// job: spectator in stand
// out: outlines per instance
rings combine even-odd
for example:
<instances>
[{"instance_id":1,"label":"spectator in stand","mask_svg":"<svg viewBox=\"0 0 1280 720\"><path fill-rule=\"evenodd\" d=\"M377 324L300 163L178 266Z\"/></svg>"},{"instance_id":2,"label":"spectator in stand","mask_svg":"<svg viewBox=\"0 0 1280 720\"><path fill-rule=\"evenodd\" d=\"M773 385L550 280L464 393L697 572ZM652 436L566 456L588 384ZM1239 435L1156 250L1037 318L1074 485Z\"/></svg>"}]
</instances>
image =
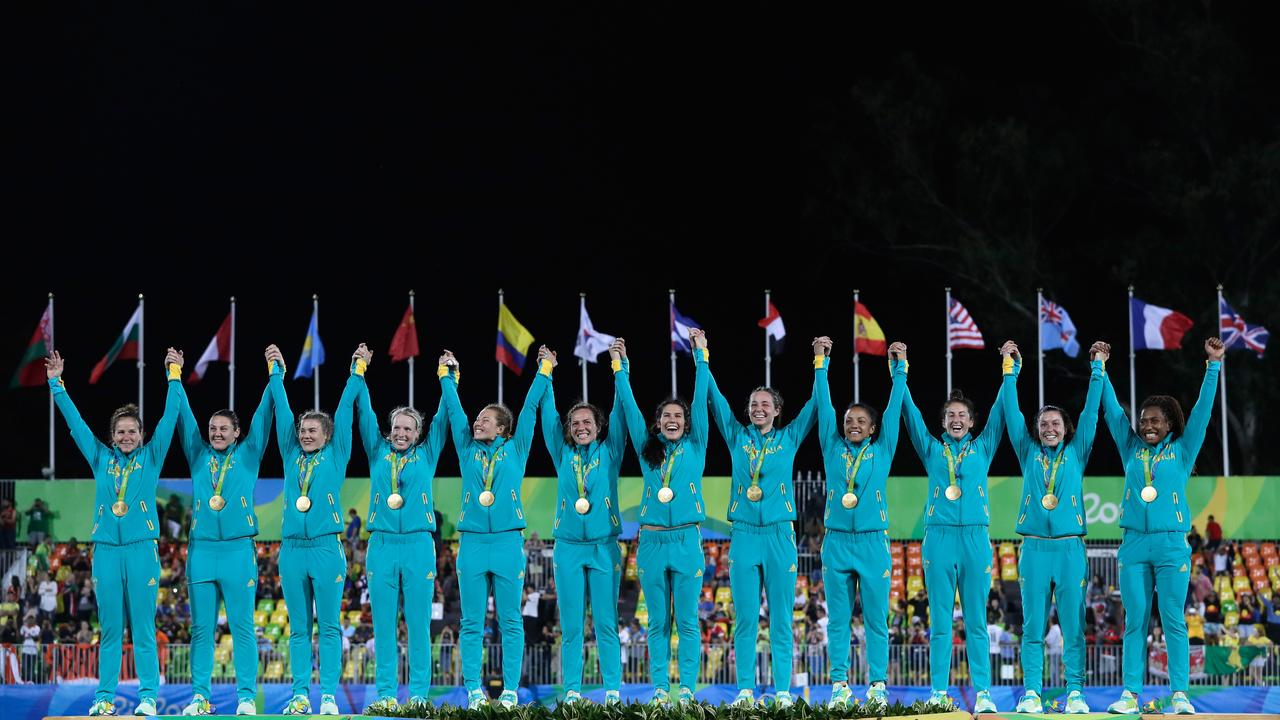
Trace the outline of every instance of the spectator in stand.
<instances>
[{"instance_id":1,"label":"spectator in stand","mask_svg":"<svg viewBox=\"0 0 1280 720\"><path fill-rule=\"evenodd\" d=\"M1268 639L1274 644L1280 644L1280 602L1277 602L1275 597L1268 597L1262 594L1261 599L1263 612L1262 616L1265 621L1265 633Z\"/></svg>"},{"instance_id":2,"label":"spectator in stand","mask_svg":"<svg viewBox=\"0 0 1280 720\"><path fill-rule=\"evenodd\" d=\"M58 584L50 578L47 572L40 572L38 578L39 610L41 619L53 619L57 606Z\"/></svg>"},{"instance_id":3,"label":"spectator in stand","mask_svg":"<svg viewBox=\"0 0 1280 720\"><path fill-rule=\"evenodd\" d=\"M1117 627L1116 623L1112 621L1108 621L1102 631L1100 639L1103 644L1112 645L1120 645L1122 637Z\"/></svg>"},{"instance_id":4,"label":"spectator in stand","mask_svg":"<svg viewBox=\"0 0 1280 720\"><path fill-rule=\"evenodd\" d=\"M1207 568L1201 566L1195 574L1191 584L1191 592L1192 600L1197 604L1205 604L1213 594L1213 584L1209 577Z\"/></svg>"},{"instance_id":5,"label":"spectator in stand","mask_svg":"<svg viewBox=\"0 0 1280 720\"><path fill-rule=\"evenodd\" d=\"M1213 550L1217 548L1221 545L1223 537L1222 527L1216 521L1214 515L1209 515L1206 527L1206 533L1207 539L1204 546L1206 550Z\"/></svg>"},{"instance_id":6,"label":"spectator in stand","mask_svg":"<svg viewBox=\"0 0 1280 720\"><path fill-rule=\"evenodd\" d=\"M16 543L17 521L17 513L16 509L10 500L5 499L0 502L0 549L10 549L15 547Z\"/></svg>"},{"instance_id":7,"label":"spectator in stand","mask_svg":"<svg viewBox=\"0 0 1280 720\"><path fill-rule=\"evenodd\" d=\"M36 677L39 658L38 651L38 645L40 640L41 632L34 615L28 614L20 631L20 635L22 639L22 675L24 680L33 681Z\"/></svg>"},{"instance_id":8,"label":"spectator in stand","mask_svg":"<svg viewBox=\"0 0 1280 720\"><path fill-rule=\"evenodd\" d=\"M1214 573L1215 577L1221 574L1229 572L1231 568L1232 558L1228 547L1219 544L1215 544L1216 552L1213 557L1214 569Z\"/></svg>"},{"instance_id":9,"label":"spectator in stand","mask_svg":"<svg viewBox=\"0 0 1280 720\"><path fill-rule=\"evenodd\" d=\"M1049 619L1049 627L1044 640L1044 651L1048 661L1048 668L1049 676L1048 683L1050 687L1060 685L1062 678L1062 663L1064 647L1064 638L1056 614Z\"/></svg>"},{"instance_id":10,"label":"spectator in stand","mask_svg":"<svg viewBox=\"0 0 1280 720\"><path fill-rule=\"evenodd\" d=\"M50 521L53 515L40 498L36 498L31 506L24 514L27 519L27 525L28 543L34 547L39 546L48 537Z\"/></svg>"},{"instance_id":11,"label":"spectator in stand","mask_svg":"<svg viewBox=\"0 0 1280 720\"><path fill-rule=\"evenodd\" d=\"M912 621L919 619L921 623L926 623L928 616L928 596L926 590L922 589L914 594L908 602L909 614L908 620Z\"/></svg>"},{"instance_id":12,"label":"spectator in stand","mask_svg":"<svg viewBox=\"0 0 1280 720\"><path fill-rule=\"evenodd\" d=\"M1191 608L1186 611L1185 617L1187 625L1188 640L1190 645L1205 645L1205 624L1206 618L1200 615L1199 611L1195 608Z\"/></svg>"},{"instance_id":13,"label":"spectator in stand","mask_svg":"<svg viewBox=\"0 0 1280 720\"><path fill-rule=\"evenodd\" d=\"M348 522L346 526L345 535L348 544L353 553L359 540L362 526L362 521L355 507L351 507L348 512Z\"/></svg>"},{"instance_id":14,"label":"spectator in stand","mask_svg":"<svg viewBox=\"0 0 1280 720\"><path fill-rule=\"evenodd\" d=\"M165 506L164 511L165 528L167 532L166 537L176 541L182 538L182 534L183 525L185 518L185 509L181 500L177 494L171 494Z\"/></svg>"},{"instance_id":15,"label":"spectator in stand","mask_svg":"<svg viewBox=\"0 0 1280 720\"><path fill-rule=\"evenodd\" d=\"M86 645L92 644L94 638L94 634L87 621L82 620L79 625L79 629L75 636L76 643Z\"/></svg>"},{"instance_id":16,"label":"spectator in stand","mask_svg":"<svg viewBox=\"0 0 1280 720\"><path fill-rule=\"evenodd\" d=\"M1204 544L1204 540L1197 530L1196 526L1192 525L1190 530L1186 537L1187 543L1191 550L1192 554L1199 553Z\"/></svg>"},{"instance_id":17,"label":"spectator in stand","mask_svg":"<svg viewBox=\"0 0 1280 720\"><path fill-rule=\"evenodd\" d=\"M19 639L18 631L15 627L14 618L6 615L0 619L0 644L7 645L13 645L18 643Z\"/></svg>"}]
</instances>

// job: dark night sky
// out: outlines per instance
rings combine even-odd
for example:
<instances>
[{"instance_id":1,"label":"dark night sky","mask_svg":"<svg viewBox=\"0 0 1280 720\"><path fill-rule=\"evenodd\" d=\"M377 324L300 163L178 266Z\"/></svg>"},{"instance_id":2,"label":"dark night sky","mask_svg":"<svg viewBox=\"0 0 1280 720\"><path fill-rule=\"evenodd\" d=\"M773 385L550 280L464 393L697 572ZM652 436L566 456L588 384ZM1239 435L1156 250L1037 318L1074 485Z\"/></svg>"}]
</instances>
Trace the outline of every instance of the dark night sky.
<instances>
[{"instance_id":1,"label":"dark night sky","mask_svg":"<svg viewBox=\"0 0 1280 720\"><path fill-rule=\"evenodd\" d=\"M851 291L857 287L889 336L910 344L914 393L928 418L943 395L943 286L953 285L986 334L989 351L957 353L955 377L985 412L998 386L997 344L1007 336L1034 347L1033 325L1003 320L987 288L917 258L865 253L876 232L856 223L846 242L833 237L818 178L833 160L828 128L854 91L889 77L905 57L962 88L949 107L958 124L979 117L1062 118L1086 124L1108 97L1096 91L1114 72L1138 64L1135 50L1109 34L1090 7L1071 2L935 7L931 2L816 9L756 1L720 8L638 3L508 9L449 4L286 11L245 3L29 5L5 10L7 136L3 176L12 278L4 284L0 366L11 372L51 290L57 295L58 345L68 360L67 384L92 426L104 425L111 408L134 396L135 371L118 364L98 386L87 386L88 372L123 326L140 291L148 297L148 417L154 423L164 388L158 367L166 344L180 345L193 365L235 295L240 300L238 406L247 415L262 389L261 347L276 341L295 364L316 291L330 360L324 367L323 404L336 403L344 359L360 340L380 353L370 377L376 407L385 410L404 396L404 365L388 367L384 352L412 289L417 290L420 341L428 361L419 376L419 405L432 408L438 396L430 365L441 347L453 349L464 364L463 402L470 413L494 395L493 339L497 288L537 338L570 355L582 290L597 328L629 339L637 396L646 412L667 390L666 290L677 288L679 309L708 326L719 383L735 402L762 380L761 291L771 288L789 330L789 350L775 361L775 382L794 411L809 395L808 337L830 333L837 341L832 386L838 405L850 399ZM1124 345L1124 278L1100 271L1119 260L1075 255L1078 237L1129 222L1096 196L1085 197L1036 251L1055 299L1070 311L1083 337ZM35 388L0 395L0 429L16 446L0 469L2 477L37 477L45 459L45 393ZM1254 78L1273 82L1278 58L1262 11L1237 9L1225 21ZM1229 271L1211 262L1186 266L1174 280L1204 288L1201 307L1180 307L1197 321L1181 361L1195 363L1213 320L1213 288ZM1082 364L1051 358L1047 396L1075 408L1083 398ZM1250 106L1240 130L1274 137L1280 114L1273 99ZM224 369L189 393L201 417L226 403ZM864 398L882 406L888 383L878 358L864 366ZM84 476L85 468L59 424L59 476ZM1112 474L1120 469L1109 439L1098 439L1091 472ZM565 363L558 379L562 407L578 393L577 369ZM904 440L895 471L918 475L920 466ZM295 411L310 402L310 383L290 383ZM592 398L609 395L608 372L595 367ZM1111 246L1117 256L1160 252L1137 242ZM817 444L809 443L796 468L819 469ZM508 402L520 402L528 379L508 379ZM1141 392L1170 391L1189 401L1196 388L1144 386ZM1022 381L1024 412L1034 403L1034 375ZM528 471L547 475L551 466L539 448ZM727 455L710 455L708 473L726 473ZM1016 472L1006 447L992 472ZM1254 313L1276 328L1280 307ZM1140 374L1167 360L1144 355ZM175 452L165 474L186 472ZM440 472L457 472L450 450ZM350 472L367 472L357 456Z\"/></svg>"}]
</instances>

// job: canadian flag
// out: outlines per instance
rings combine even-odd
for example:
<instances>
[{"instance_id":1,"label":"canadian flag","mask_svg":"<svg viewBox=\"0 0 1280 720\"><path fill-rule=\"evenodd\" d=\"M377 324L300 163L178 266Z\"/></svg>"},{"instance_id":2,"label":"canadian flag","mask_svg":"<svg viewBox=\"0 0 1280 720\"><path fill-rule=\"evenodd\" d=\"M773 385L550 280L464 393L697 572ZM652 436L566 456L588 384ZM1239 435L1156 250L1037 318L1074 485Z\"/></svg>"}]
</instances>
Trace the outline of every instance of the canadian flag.
<instances>
[{"instance_id":1,"label":"canadian flag","mask_svg":"<svg viewBox=\"0 0 1280 720\"><path fill-rule=\"evenodd\" d=\"M190 384L198 383L204 376L208 365L212 362L231 362L232 317L229 313L197 362L194 370L186 381Z\"/></svg>"}]
</instances>

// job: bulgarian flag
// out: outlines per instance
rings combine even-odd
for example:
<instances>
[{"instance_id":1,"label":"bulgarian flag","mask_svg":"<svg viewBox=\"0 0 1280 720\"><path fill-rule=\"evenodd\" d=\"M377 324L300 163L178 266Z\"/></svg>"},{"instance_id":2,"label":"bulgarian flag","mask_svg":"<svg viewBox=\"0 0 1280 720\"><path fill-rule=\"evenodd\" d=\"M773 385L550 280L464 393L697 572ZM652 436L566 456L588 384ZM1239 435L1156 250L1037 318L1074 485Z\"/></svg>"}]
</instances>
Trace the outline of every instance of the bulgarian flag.
<instances>
[{"instance_id":1,"label":"bulgarian flag","mask_svg":"<svg viewBox=\"0 0 1280 720\"><path fill-rule=\"evenodd\" d=\"M43 386L46 381L46 375L42 360L51 354L53 343L53 315L52 300L50 300L28 345L21 361L11 381L10 388Z\"/></svg>"},{"instance_id":2,"label":"bulgarian flag","mask_svg":"<svg viewBox=\"0 0 1280 720\"><path fill-rule=\"evenodd\" d=\"M138 346L141 338L143 315L141 302L128 322L120 336L102 359L94 366L89 380L89 384L95 384L106 370L110 366L118 359L138 359Z\"/></svg>"}]
</instances>

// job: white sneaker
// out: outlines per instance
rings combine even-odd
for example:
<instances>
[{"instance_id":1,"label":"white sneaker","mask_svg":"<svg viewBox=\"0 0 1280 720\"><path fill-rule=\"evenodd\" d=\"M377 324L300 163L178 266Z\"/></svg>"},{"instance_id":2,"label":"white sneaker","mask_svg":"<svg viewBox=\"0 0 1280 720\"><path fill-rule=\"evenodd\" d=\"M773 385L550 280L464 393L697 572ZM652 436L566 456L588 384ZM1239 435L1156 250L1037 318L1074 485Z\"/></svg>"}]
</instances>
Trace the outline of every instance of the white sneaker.
<instances>
[{"instance_id":1,"label":"white sneaker","mask_svg":"<svg viewBox=\"0 0 1280 720\"><path fill-rule=\"evenodd\" d=\"M1113 714L1140 715L1140 708L1138 699L1132 692L1125 690L1119 699L1108 706L1108 712Z\"/></svg>"},{"instance_id":2,"label":"white sneaker","mask_svg":"<svg viewBox=\"0 0 1280 720\"><path fill-rule=\"evenodd\" d=\"M973 714L996 713L997 709L994 703L991 699L988 689L977 692Z\"/></svg>"},{"instance_id":3,"label":"white sneaker","mask_svg":"<svg viewBox=\"0 0 1280 720\"><path fill-rule=\"evenodd\" d=\"M1085 714L1090 713L1090 709L1081 691L1075 690L1068 694L1064 712L1068 714Z\"/></svg>"},{"instance_id":4,"label":"white sneaker","mask_svg":"<svg viewBox=\"0 0 1280 720\"><path fill-rule=\"evenodd\" d=\"M488 698L482 690L476 689L468 692L467 701L467 708L470 710L478 710L488 705Z\"/></svg>"},{"instance_id":5,"label":"white sneaker","mask_svg":"<svg viewBox=\"0 0 1280 720\"><path fill-rule=\"evenodd\" d=\"M1196 710L1187 697L1184 691L1174 692L1171 699L1172 703L1172 708L1175 714L1196 714Z\"/></svg>"},{"instance_id":6,"label":"white sneaker","mask_svg":"<svg viewBox=\"0 0 1280 720\"><path fill-rule=\"evenodd\" d=\"M886 686L882 680L871 684L868 689L865 696L867 706L878 710L882 710L888 707L888 699Z\"/></svg>"},{"instance_id":7,"label":"white sneaker","mask_svg":"<svg viewBox=\"0 0 1280 720\"><path fill-rule=\"evenodd\" d=\"M186 716L209 715L213 714L214 708L203 695L196 694L190 703L183 708L182 715Z\"/></svg>"},{"instance_id":8,"label":"white sneaker","mask_svg":"<svg viewBox=\"0 0 1280 720\"><path fill-rule=\"evenodd\" d=\"M794 699L792 695L789 691L780 691L775 694L775 705L780 708L788 708L794 706Z\"/></svg>"},{"instance_id":9,"label":"white sneaker","mask_svg":"<svg viewBox=\"0 0 1280 720\"><path fill-rule=\"evenodd\" d=\"M1043 713L1043 704L1038 692L1027 690L1015 707L1015 713Z\"/></svg>"},{"instance_id":10,"label":"white sneaker","mask_svg":"<svg viewBox=\"0 0 1280 720\"><path fill-rule=\"evenodd\" d=\"M749 689L744 689L739 691L739 692L732 704L732 705L740 707L750 707L755 704L755 700L753 691Z\"/></svg>"},{"instance_id":11,"label":"white sneaker","mask_svg":"<svg viewBox=\"0 0 1280 720\"><path fill-rule=\"evenodd\" d=\"M136 707L134 714L137 716L155 716L157 713L155 700L150 698L143 698Z\"/></svg>"},{"instance_id":12,"label":"white sneaker","mask_svg":"<svg viewBox=\"0 0 1280 720\"><path fill-rule=\"evenodd\" d=\"M246 699L239 701L236 710L236 715L241 716L250 716L258 714L255 700Z\"/></svg>"},{"instance_id":13,"label":"white sneaker","mask_svg":"<svg viewBox=\"0 0 1280 720\"><path fill-rule=\"evenodd\" d=\"M321 696L319 715L339 715L339 709L336 703L336 698L332 695L326 694Z\"/></svg>"},{"instance_id":14,"label":"white sneaker","mask_svg":"<svg viewBox=\"0 0 1280 720\"><path fill-rule=\"evenodd\" d=\"M498 699L499 705L505 709L512 709L518 706L518 695L516 691L511 689L504 689Z\"/></svg>"},{"instance_id":15,"label":"white sneaker","mask_svg":"<svg viewBox=\"0 0 1280 720\"><path fill-rule=\"evenodd\" d=\"M936 690L931 692L930 698L925 702L927 708L938 710L951 710L955 708L954 703L945 690Z\"/></svg>"}]
</instances>

